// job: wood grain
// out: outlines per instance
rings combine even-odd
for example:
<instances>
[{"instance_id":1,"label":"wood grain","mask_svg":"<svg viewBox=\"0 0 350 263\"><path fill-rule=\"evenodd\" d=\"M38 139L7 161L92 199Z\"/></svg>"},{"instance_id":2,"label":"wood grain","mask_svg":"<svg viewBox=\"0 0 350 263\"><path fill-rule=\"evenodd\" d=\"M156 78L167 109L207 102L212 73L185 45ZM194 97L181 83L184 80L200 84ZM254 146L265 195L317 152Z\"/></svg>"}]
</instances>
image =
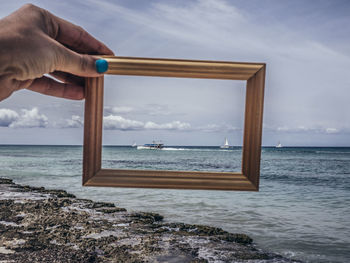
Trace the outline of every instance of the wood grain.
<instances>
[{"instance_id":1,"label":"wood grain","mask_svg":"<svg viewBox=\"0 0 350 263\"><path fill-rule=\"evenodd\" d=\"M239 173L220 173L198 172L176 171L164 171L156 170L152 171L148 170L112 170L102 169L92 178L86 183L86 186L120 187L152 188L181 189L210 190L237 190L252 191L256 190L255 187L246 177Z\"/></svg>"},{"instance_id":2,"label":"wood grain","mask_svg":"<svg viewBox=\"0 0 350 263\"><path fill-rule=\"evenodd\" d=\"M97 78L85 78L85 102L84 125L84 137L83 160L83 185L97 173L101 168L102 142L102 131L103 109L103 77Z\"/></svg>"},{"instance_id":3,"label":"wood grain","mask_svg":"<svg viewBox=\"0 0 350 263\"><path fill-rule=\"evenodd\" d=\"M261 68L262 64L252 63L222 62L208 61L190 60L168 59L133 58L127 57L115 57L105 56L104 59L108 60L109 66L107 73L105 74L120 75L156 76L161 77L173 77L196 78L223 79L242 80L247 80L256 72Z\"/></svg>"},{"instance_id":4,"label":"wood grain","mask_svg":"<svg viewBox=\"0 0 350 263\"><path fill-rule=\"evenodd\" d=\"M209 172L187 171L145 170L101 169L102 143L103 97L103 77L86 79L85 94L86 99L85 105L84 139L83 162L83 185L88 186L152 188L181 189L226 190L257 191L259 186L263 107L265 79L265 63L250 63L170 59L119 57L103 56L109 63L107 74L120 75L198 78L242 80L247 80L244 133L242 159L242 170L238 172Z\"/></svg>"},{"instance_id":5,"label":"wood grain","mask_svg":"<svg viewBox=\"0 0 350 263\"><path fill-rule=\"evenodd\" d=\"M265 66L255 74L247 81L246 94L245 115L244 138L243 144L242 163L242 172L256 187L258 191L259 188L260 167L261 149L262 131L263 109L264 95L265 73Z\"/></svg>"}]
</instances>

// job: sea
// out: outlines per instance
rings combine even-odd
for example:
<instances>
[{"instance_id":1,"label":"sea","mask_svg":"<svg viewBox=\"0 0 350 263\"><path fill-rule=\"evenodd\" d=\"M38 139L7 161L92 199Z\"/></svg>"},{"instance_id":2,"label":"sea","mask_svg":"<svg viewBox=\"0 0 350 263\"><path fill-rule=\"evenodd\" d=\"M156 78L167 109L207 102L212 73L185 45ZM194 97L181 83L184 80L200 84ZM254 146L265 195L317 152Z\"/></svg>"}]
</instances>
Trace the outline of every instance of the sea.
<instances>
[{"instance_id":1,"label":"sea","mask_svg":"<svg viewBox=\"0 0 350 263\"><path fill-rule=\"evenodd\" d=\"M262 152L260 186L260 192L146 189L91 187L82 187L82 146L0 145L0 177L12 178L16 183L34 186L43 186L50 189L64 189L81 198L87 198L97 201L108 201L132 211L148 211L162 214L166 221L215 226L233 233L244 233L252 237L257 247L280 254L285 257L306 262L350 262L350 148L310 147L263 147ZM103 146L102 168L187 170L202 171L240 171L242 150L239 146L224 150L217 147L200 147L170 146L160 150L142 150L129 146Z\"/></svg>"}]
</instances>

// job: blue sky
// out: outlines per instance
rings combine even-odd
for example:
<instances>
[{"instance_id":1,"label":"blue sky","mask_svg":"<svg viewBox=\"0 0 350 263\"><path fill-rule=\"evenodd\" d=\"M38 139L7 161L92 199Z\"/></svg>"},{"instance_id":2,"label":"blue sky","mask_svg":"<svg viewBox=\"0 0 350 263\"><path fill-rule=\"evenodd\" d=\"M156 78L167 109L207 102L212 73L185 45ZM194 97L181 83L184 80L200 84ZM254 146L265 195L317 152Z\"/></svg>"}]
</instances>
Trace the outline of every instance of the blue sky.
<instances>
[{"instance_id":1,"label":"blue sky","mask_svg":"<svg viewBox=\"0 0 350 263\"><path fill-rule=\"evenodd\" d=\"M279 140L283 145L310 146L350 146L350 76L348 72L350 67L350 3L346 1L242 1L205 0L197 1L112 1L101 0L63 1L32 1L37 5L47 9L53 13L83 27L94 36L107 44L117 55L126 56L153 57L259 62L267 62L264 120L263 145L275 145ZM244 95L244 82L233 81L153 78L138 77L108 76L106 82L104 120L105 125L104 144L130 144L134 141L140 144L160 139L169 145L219 145L223 143L224 137L228 137L232 145L242 145ZM70 101L45 96L27 91L21 91L4 101L0 102L0 144L83 144L83 102ZM0 17L4 17L21 6L25 1L8 1L1 4Z\"/></svg>"}]
</instances>

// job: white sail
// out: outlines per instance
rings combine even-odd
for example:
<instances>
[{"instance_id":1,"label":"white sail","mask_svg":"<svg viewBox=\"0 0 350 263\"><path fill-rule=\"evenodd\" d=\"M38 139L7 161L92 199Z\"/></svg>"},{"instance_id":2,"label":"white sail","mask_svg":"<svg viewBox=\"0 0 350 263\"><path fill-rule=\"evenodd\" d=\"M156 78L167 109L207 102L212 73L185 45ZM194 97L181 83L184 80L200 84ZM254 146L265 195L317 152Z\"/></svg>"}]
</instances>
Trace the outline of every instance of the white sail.
<instances>
[{"instance_id":1,"label":"white sail","mask_svg":"<svg viewBox=\"0 0 350 263\"><path fill-rule=\"evenodd\" d=\"M221 149L228 149L229 147L229 143L227 138L225 138L225 140L224 145L220 146Z\"/></svg>"},{"instance_id":2,"label":"white sail","mask_svg":"<svg viewBox=\"0 0 350 263\"><path fill-rule=\"evenodd\" d=\"M223 145L228 146L229 146L228 140L229 139L225 138L225 144Z\"/></svg>"}]
</instances>

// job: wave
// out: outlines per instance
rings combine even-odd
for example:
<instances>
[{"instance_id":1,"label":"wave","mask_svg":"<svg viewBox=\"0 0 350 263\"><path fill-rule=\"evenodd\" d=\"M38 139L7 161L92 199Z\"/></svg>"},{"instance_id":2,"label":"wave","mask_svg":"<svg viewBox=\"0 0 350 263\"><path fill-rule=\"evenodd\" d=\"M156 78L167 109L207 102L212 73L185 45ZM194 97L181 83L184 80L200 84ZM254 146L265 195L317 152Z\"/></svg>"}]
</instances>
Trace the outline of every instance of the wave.
<instances>
[{"instance_id":1,"label":"wave","mask_svg":"<svg viewBox=\"0 0 350 263\"><path fill-rule=\"evenodd\" d=\"M327 154L350 154L350 151L344 151L346 152L342 151L340 152L338 151L315 151L315 153L320 153L324 154L322 153Z\"/></svg>"},{"instance_id":2,"label":"wave","mask_svg":"<svg viewBox=\"0 0 350 263\"><path fill-rule=\"evenodd\" d=\"M165 147L160 150L171 151L181 151L190 150L192 149L178 148Z\"/></svg>"},{"instance_id":3,"label":"wave","mask_svg":"<svg viewBox=\"0 0 350 263\"><path fill-rule=\"evenodd\" d=\"M241 149L217 149L193 148L184 148L168 147L164 147L160 149L156 149L156 150L169 151L193 151L210 152L228 152L237 151L241 151ZM137 150L148 150L151 148L144 146L137 146ZM152 150L154 150L153 148Z\"/></svg>"},{"instance_id":4,"label":"wave","mask_svg":"<svg viewBox=\"0 0 350 263\"><path fill-rule=\"evenodd\" d=\"M194 151L211 152L228 152L237 151L241 151L241 149L212 149L194 148L181 148L169 147L165 147L160 150L173 151Z\"/></svg>"}]
</instances>

